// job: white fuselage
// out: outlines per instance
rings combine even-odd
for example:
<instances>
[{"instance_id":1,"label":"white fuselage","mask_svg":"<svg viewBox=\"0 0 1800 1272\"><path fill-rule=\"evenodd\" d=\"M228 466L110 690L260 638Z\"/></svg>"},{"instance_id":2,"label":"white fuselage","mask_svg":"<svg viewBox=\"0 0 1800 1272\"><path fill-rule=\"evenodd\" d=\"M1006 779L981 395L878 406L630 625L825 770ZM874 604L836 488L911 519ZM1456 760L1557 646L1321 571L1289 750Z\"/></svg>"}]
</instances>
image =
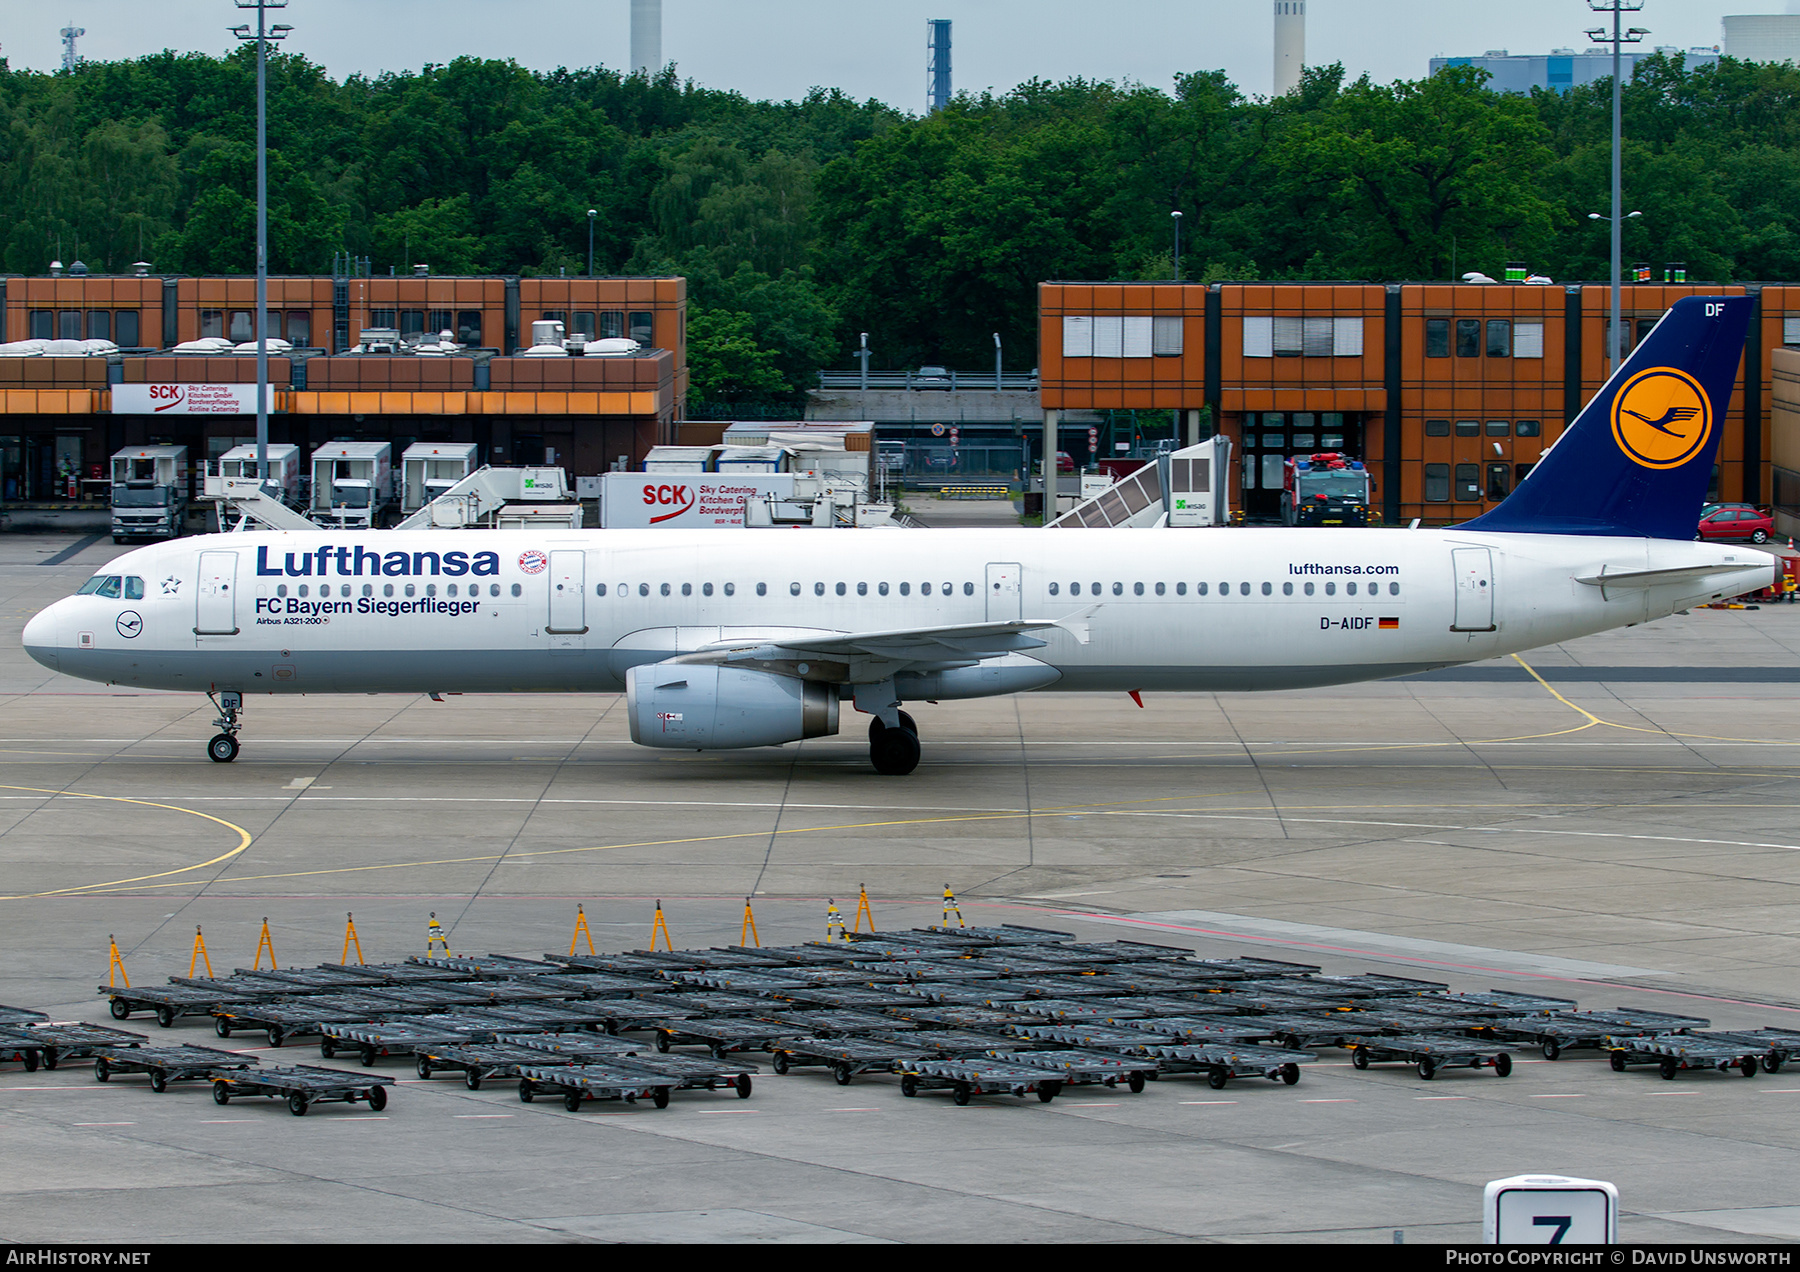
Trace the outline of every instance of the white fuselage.
<instances>
[{"instance_id":1,"label":"white fuselage","mask_svg":"<svg viewBox=\"0 0 1800 1272\"><path fill-rule=\"evenodd\" d=\"M143 688L254 693L549 691L620 691L627 670L723 640L1080 618L1085 629L1036 631L1044 645L1022 655L1055 670L1054 687L1069 690L1267 690L1372 679L1491 657L1647 620L1704 600L1768 585L1774 560L1751 547L1658 540L1435 530L1222 529L1216 530L979 530L830 532L646 531L257 532L193 537L120 555L101 572L141 580L141 598L80 595L57 602L28 623L23 641L38 660L72 676ZM1686 571L1677 583L1606 589L1579 578L1657 569Z\"/></svg>"}]
</instances>

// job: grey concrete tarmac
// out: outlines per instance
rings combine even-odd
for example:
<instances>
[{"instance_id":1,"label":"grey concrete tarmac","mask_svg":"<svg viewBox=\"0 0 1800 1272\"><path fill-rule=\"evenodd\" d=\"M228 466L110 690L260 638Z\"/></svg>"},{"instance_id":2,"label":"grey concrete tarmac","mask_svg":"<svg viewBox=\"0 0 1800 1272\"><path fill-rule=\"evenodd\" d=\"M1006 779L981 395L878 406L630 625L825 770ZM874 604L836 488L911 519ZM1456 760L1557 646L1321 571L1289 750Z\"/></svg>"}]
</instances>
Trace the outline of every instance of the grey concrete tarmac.
<instances>
[{"instance_id":1,"label":"grey concrete tarmac","mask_svg":"<svg viewBox=\"0 0 1800 1272\"><path fill-rule=\"evenodd\" d=\"M54 565L70 538L2 535L0 549L0 1002L103 1022L109 933L136 983L187 973L197 924L217 971L250 966L265 915L282 965L339 960L349 912L369 962L421 954L433 910L459 952L567 950L579 903L602 950L644 947L659 898L677 946L735 944L749 896L763 944L822 938L827 897L850 917L863 884L884 930L938 922L946 882L969 923L1012 923L1441 981L1698 1014L1723 1027L1798 1027L1800 606L1695 613L1529 655L1488 679L1434 678L1274 695L1035 696L918 708L926 759L909 779L876 777L855 734L785 748L701 756L633 748L614 697L324 697L252 701L237 763L208 763L211 706L188 696L113 691L46 673L19 650L22 622L114 555L104 541ZM399 1081L385 1112L328 1104L299 1119L260 1099L215 1106L202 1085L152 1095L139 1077L97 1084L86 1066L0 1071L0 1240L585 1241L1208 1241L1478 1241L1482 1184L1526 1171L1611 1179L1621 1190L1626 1240L1713 1243L1800 1239L1800 1074L1614 1073L1596 1053L1523 1054L1511 1078L1452 1070L1425 1084L1406 1066L1353 1070L1344 1052L1325 1050L1297 1086L1168 1078L1138 1094L1079 1087L1051 1102L902 1096L879 1075L840 1088L814 1070L759 1076L753 1098L684 1093L667 1109L538 1102L381 1062ZM131 1019L156 1041L219 1042L205 1022ZM230 1041L267 1059L319 1064L315 1048Z\"/></svg>"}]
</instances>

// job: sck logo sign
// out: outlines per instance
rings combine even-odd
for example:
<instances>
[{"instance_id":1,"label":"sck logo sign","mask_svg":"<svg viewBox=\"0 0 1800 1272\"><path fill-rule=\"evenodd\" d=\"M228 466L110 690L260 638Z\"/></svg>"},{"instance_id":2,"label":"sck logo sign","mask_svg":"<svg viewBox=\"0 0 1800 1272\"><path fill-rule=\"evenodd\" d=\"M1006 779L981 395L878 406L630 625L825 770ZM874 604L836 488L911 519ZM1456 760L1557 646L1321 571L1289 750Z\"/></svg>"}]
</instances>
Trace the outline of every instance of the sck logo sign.
<instances>
[{"instance_id":1,"label":"sck logo sign","mask_svg":"<svg viewBox=\"0 0 1800 1272\"><path fill-rule=\"evenodd\" d=\"M672 509L650 519L651 525L682 515L694 506L695 496L693 489L687 485L661 484L646 484L643 488L643 501L646 506L665 507Z\"/></svg>"},{"instance_id":2,"label":"sck logo sign","mask_svg":"<svg viewBox=\"0 0 1800 1272\"><path fill-rule=\"evenodd\" d=\"M186 398L186 389L179 385L150 385L149 396L155 412L170 410L181 405Z\"/></svg>"}]
</instances>

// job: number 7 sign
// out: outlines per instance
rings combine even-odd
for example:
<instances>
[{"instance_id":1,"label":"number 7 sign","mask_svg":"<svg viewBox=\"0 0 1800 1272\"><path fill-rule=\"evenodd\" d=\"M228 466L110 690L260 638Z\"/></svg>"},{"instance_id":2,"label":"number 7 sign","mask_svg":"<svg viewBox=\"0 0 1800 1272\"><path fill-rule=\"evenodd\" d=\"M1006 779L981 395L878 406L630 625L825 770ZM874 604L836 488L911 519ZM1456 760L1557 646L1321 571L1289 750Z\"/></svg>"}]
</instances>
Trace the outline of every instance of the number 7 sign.
<instances>
[{"instance_id":1,"label":"number 7 sign","mask_svg":"<svg viewBox=\"0 0 1800 1272\"><path fill-rule=\"evenodd\" d=\"M1484 1191L1484 1242L1488 1244L1529 1245L1596 1245L1617 1243L1617 1187L1607 1182L1546 1175L1526 1175L1490 1182Z\"/></svg>"}]
</instances>

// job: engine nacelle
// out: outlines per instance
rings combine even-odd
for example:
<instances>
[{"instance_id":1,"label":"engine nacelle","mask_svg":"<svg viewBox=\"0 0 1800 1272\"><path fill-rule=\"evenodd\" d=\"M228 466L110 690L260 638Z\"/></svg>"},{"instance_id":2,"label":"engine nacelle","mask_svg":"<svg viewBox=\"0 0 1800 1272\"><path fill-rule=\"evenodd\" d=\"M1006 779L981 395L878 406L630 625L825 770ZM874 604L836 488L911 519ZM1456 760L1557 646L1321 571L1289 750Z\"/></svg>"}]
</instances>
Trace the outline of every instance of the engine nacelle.
<instances>
[{"instance_id":1,"label":"engine nacelle","mask_svg":"<svg viewBox=\"0 0 1800 1272\"><path fill-rule=\"evenodd\" d=\"M838 733L839 717L837 687L769 673L707 664L661 663L633 667L625 677L631 741L645 746L679 749L728 749L772 745Z\"/></svg>"}]
</instances>

